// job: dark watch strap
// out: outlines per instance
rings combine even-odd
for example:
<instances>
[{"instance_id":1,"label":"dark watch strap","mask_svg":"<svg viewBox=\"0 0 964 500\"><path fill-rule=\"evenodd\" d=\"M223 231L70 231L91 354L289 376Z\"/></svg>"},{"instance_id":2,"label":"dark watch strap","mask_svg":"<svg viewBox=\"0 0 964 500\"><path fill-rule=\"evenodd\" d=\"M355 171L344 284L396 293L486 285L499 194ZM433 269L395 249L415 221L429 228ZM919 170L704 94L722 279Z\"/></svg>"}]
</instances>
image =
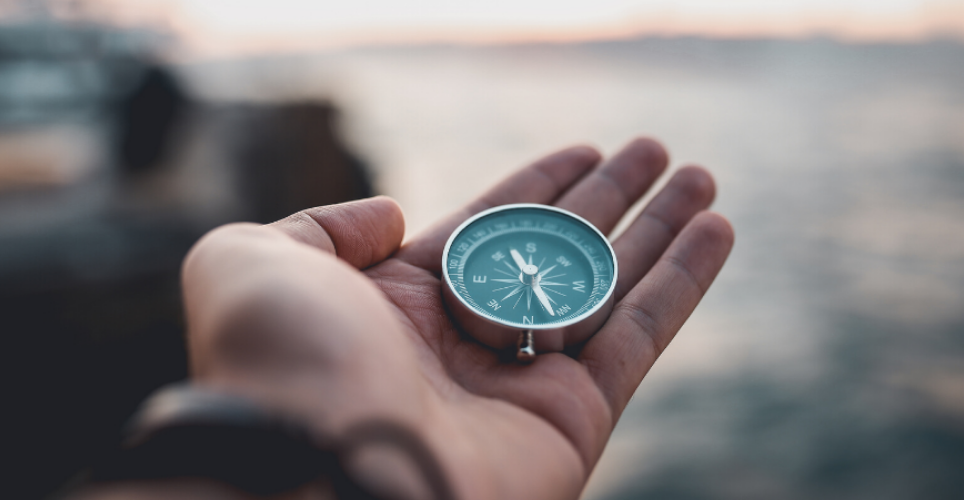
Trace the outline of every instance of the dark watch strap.
<instances>
[{"instance_id":1,"label":"dark watch strap","mask_svg":"<svg viewBox=\"0 0 964 500\"><path fill-rule=\"evenodd\" d=\"M187 384L178 384L163 388L148 397L126 426L118 446L103 456L94 466L89 477L91 482L105 482L183 477L205 477L226 483L258 495L276 494L296 488L334 468L336 460L333 452L314 445L307 430L296 422L266 412L246 399Z\"/></svg>"},{"instance_id":2,"label":"dark watch strap","mask_svg":"<svg viewBox=\"0 0 964 500\"><path fill-rule=\"evenodd\" d=\"M307 427L290 418L266 411L248 399L185 383L162 388L146 399L124 430L119 445L96 461L85 481L89 483L194 477L211 478L257 495L272 495L292 490L326 474L338 497L344 499L377 499L344 473L340 457L357 446L378 441L394 445L411 457L420 469L437 499L454 498L438 463L424 444L409 430L389 422L371 422L361 425L339 439L325 440L310 432Z\"/></svg>"}]
</instances>

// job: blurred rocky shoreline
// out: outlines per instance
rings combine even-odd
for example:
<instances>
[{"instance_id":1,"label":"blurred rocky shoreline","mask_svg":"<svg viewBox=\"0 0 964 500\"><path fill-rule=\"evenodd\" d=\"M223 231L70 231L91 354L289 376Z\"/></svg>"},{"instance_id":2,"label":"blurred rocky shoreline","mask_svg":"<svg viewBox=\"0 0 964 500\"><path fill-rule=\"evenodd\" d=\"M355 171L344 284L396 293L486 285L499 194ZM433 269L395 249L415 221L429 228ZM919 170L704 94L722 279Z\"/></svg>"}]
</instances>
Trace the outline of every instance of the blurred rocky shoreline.
<instances>
[{"instance_id":1,"label":"blurred rocky shoreline","mask_svg":"<svg viewBox=\"0 0 964 500\"><path fill-rule=\"evenodd\" d=\"M179 289L179 266L190 245L216 225L236 221L268 223L304 208L347 201L373 195L369 169L339 138L336 105L325 100L270 103L207 103L189 94L176 75L152 56L150 45L137 42L147 37L92 25L75 26L43 23L25 26L0 26L0 326L7 379L4 454L9 458L4 498L40 498L77 473L98 449L110 442L135 405L155 387L186 377L183 319Z\"/></svg>"}]
</instances>

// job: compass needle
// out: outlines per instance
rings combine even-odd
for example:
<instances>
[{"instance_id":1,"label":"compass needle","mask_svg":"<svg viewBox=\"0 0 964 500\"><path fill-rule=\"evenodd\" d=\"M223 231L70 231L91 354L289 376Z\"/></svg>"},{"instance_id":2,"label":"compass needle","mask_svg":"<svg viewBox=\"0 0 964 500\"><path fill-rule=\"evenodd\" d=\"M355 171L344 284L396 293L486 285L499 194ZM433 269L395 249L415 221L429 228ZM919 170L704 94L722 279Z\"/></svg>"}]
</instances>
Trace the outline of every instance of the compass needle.
<instances>
[{"instance_id":1,"label":"compass needle","mask_svg":"<svg viewBox=\"0 0 964 500\"><path fill-rule=\"evenodd\" d=\"M529 263L527 264L521 255L515 248L510 249L510 253L513 259L519 267L522 273L528 275L534 275L539 271L536 267L531 264L531 254Z\"/></svg>"},{"instance_id":2,"label":"compass needle","mask_svg":"<svg viewBox=\"0 0 964 500\"><path fill-rule=\"evenodd\" d=\"M539 301L551 316L555 316L552 306L548 297L539 285L538 281L535 281L531 286L532 291L534 292L537 297Z\"/></svg>"}]
</instances>

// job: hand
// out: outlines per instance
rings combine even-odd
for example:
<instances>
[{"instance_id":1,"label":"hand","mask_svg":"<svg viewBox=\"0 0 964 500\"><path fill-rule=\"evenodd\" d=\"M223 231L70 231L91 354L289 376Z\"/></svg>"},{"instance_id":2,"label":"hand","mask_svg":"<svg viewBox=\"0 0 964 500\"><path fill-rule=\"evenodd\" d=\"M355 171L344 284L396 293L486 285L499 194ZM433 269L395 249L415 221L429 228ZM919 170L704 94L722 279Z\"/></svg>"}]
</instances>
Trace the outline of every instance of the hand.
<instances>
[{"instance_id":1,"label":"hand","mask_svg":"<svg viewBox=\"0 0 964 500\"><path fill-rule=\"evenodd\" d=\"M540 354L530 366L505 362L504 356L460 333L442 304L440 276L442 247L452 231L469 216L490 207L510 203L547 203L576 212L607 234L667 167L667 155L657 142L637 139L606 162L591 147L568 148L524 168L461 210L403 246L403 217L396 203L383 197L306 210L270 225L234 224L215 230L200 241L186 260L183 273L192 374L197 382L258 399L263 404L300 416L321 432L334 435L368 416L386 417L411 427L436 455L460 499L573 499L579 496L620 415L636 387L698 303L720 269L733 243L732 229L722 216L704 211L712 201L715 187L709 173L695 166L681 169L613 244L619 260L616 305L607 323L583 346L574 352ZM421 485L396 461L374 458L355 469L361 480L417 496Z\"/></svg>"}]
</instances>

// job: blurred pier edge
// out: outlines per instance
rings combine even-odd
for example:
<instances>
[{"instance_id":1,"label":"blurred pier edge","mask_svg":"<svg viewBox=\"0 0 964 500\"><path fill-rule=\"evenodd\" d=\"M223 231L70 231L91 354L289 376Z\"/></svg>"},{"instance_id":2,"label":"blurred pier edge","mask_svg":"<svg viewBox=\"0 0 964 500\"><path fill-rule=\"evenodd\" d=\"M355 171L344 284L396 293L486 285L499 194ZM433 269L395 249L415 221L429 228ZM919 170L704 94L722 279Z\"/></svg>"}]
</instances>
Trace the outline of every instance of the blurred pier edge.
<instances>
[{"instance_id":1,"label":"blurred pier edge","mask_svg":"<svg viewBox=\"0 0 964 500\"><path fill-rule=\"evenodd\" d=\"M338 139L336 105L326 102L208 104L194 100L171 71L152 57L152 33L124 32L91 24L64 24L44 19L0 27L0 327L6 371L4 450L9 465L2 497L42 498L76 473L99 447L108 442L137 403L152 389L187 375L179 285L179 267L184 254L201 235L217 225L234 221L270 222L301 209L373 195L367 167Z\"/></svg>"}]
</instances>

